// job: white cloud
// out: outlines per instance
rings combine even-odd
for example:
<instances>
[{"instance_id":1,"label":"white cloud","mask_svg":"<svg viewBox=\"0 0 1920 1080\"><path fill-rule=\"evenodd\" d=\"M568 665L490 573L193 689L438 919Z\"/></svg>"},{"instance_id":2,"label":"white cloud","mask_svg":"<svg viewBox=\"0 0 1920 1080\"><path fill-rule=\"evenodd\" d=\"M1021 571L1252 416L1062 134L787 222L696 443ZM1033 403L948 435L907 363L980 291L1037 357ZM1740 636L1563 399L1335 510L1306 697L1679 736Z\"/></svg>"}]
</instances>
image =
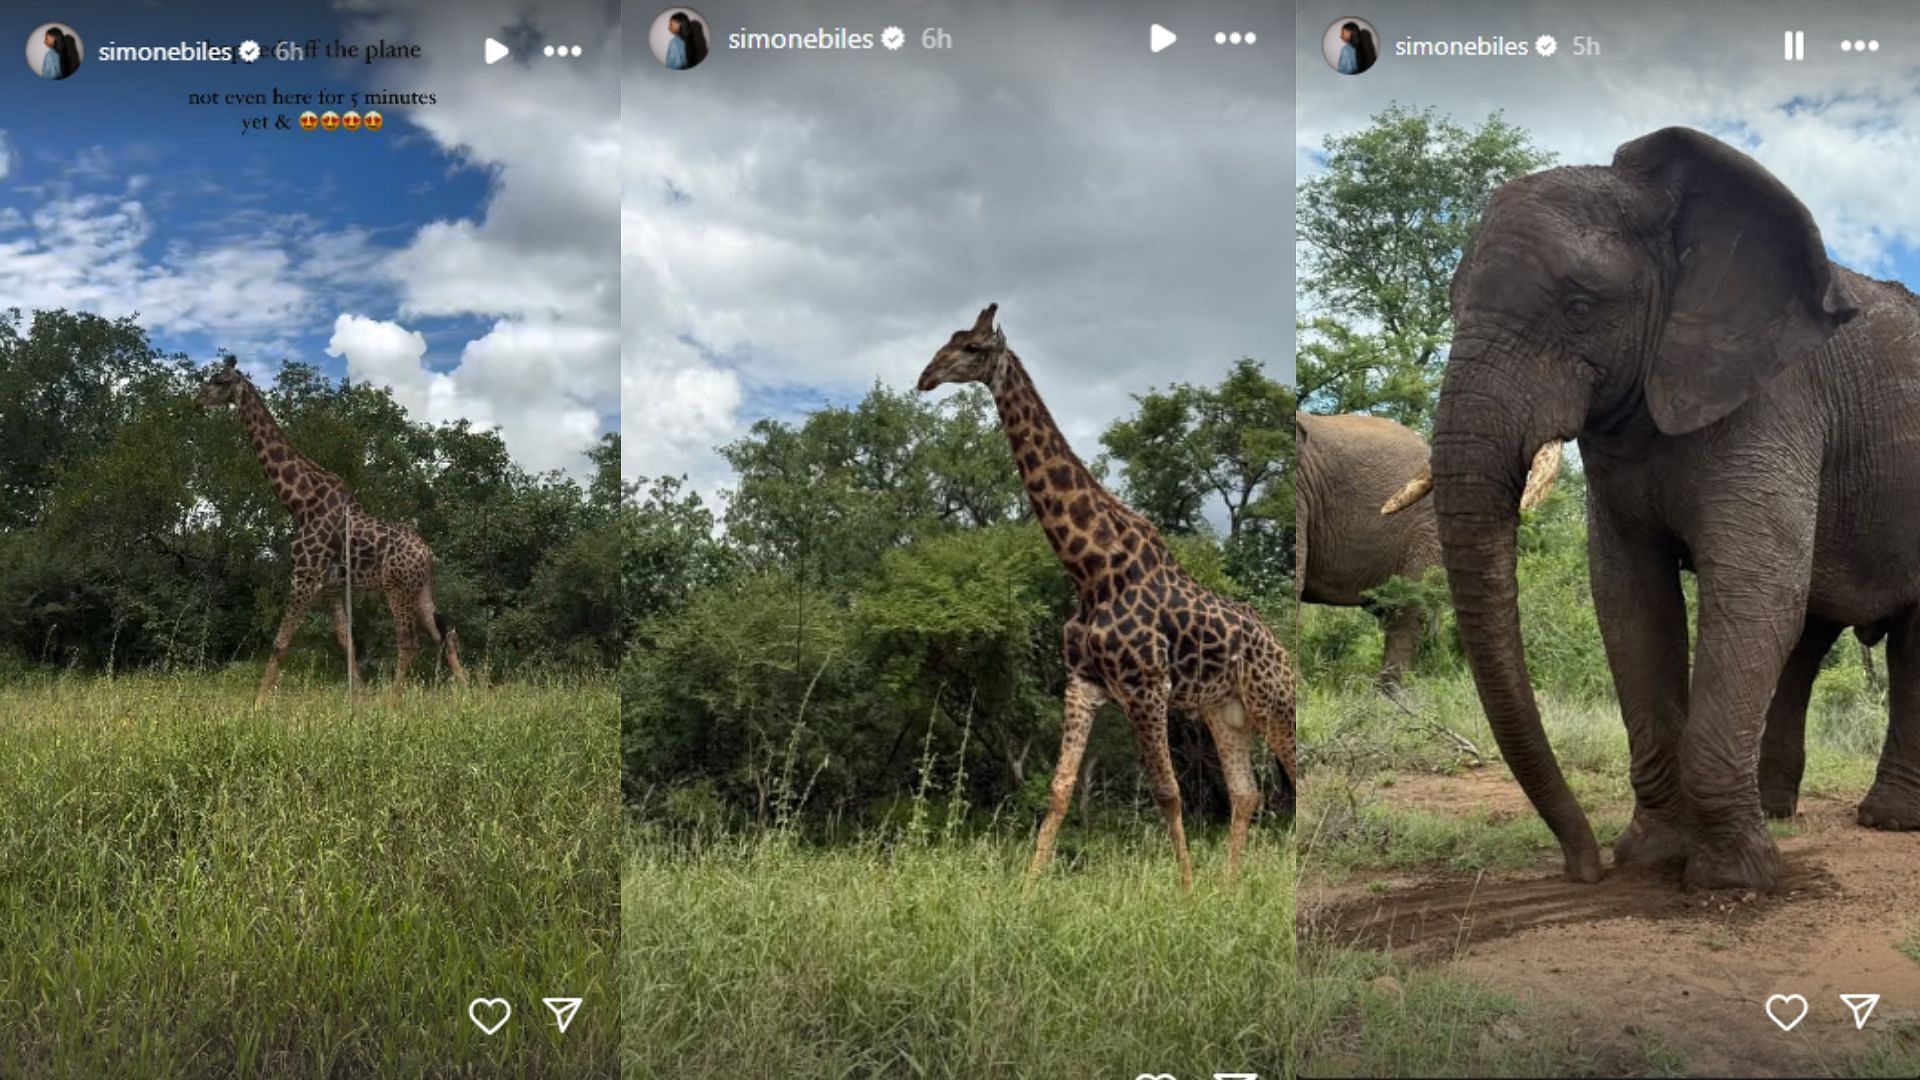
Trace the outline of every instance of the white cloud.
<instances>
[{"instance_id":1,"label":"white cloud","mask_svg":"<svg viewBox=\"0 0 1920 1080\"><path fill-rule=\"evenodd\" d=\"M429 410L436 378L445 381L447 377L430 372L423 364L428 345L423 335L394 323L353 314L338 315L326 354L345 360L348 377L353 380L391 387L397 401L410 412L438 420Z\"/></svg>"},{"instance_id":2,"label":"white cloud","mask_svg":"<svg viewBox=\"0 0 1920 1080\"><path fill-rule=\"evenodd\" d=\"M385 73L393 90L432 90L440 104L389 112L390 124L420 130L464 163L491 172L489 200L476 218L427 223L378 268L397 291L398 323L340 315L330 347L368 378L391 383L403 401L417 401L435 421L463 417L479 425L498 425L514 458L533 470L561 468L580 476L590 468L584 456L620 405L618 253L618 6L577 2L544 5L531 14L523 5L491 0L454 7L420 1L394 4L355 3L344 6L366 14L354 33L423 44L425 60L393 66ZM591 43L591 55L565 63L532 59L486 66L476 59L484 38L508 36L508 27L552 41ZM456 363L431 372L423 338L400 323L475 315L492 321L486 333L464 344Z\"/></svg>"},{"instance_id":3,"label":"white cloud","mask_svg":"<svg viewBox=\"0 0 1920 1080\"><path fill-rule=\"evenodd\" d=\"M11 171L13 160L13 155L10 144L4 131L0 131L0 180L4 180Z\"/></svg>"},{"instance_id":4,"label":"white cloud","mask_svg":"<svg viewBox=\"0 0 1920 1080\"><path fill-rule=\"evenodd\" d=\"M9 234L0 244L0 293L22 308L87 310L113 318L138 313L145 327L162 334L201 334L248 357L293 352L292 338L307 329L317 297L363 286L372 262L365 234L358 232L323 233L311 220L283 215L199 245L176 239L156 258L145 253L156 232L153 213L132 184L120 194L58 192L48 195L26 216L11 209L0 211L0 231Z\"/></svg>"},{"instance_id":5,"label":"white cloud","mask_svg":"<svg viewBox=\"0 0 1920 1080\"><path fill-rule=\"evenodd\" d=\"M534 471L556 469L579 472L579 457L599 439L601 413L592 404L592 381L554 363L555 358L592 356L613 346L596 331L544 322L501 320L487 334L466 344L458 365L444 372L428 369L426 337L397 323L354 314L337 317L326 353L345 360L350 379L391 387L397 401L411 413L434 424L466 419L481 428L498 427L507 434L517 462Z\"/></svg>"},{"instance_id":6,"label":"white cloud","mask_svg":"<svg viewBox=\"0 0 1920 1080\"><path fill-rule=\"evenodd\" d=\"M219 331L272 334L298 325L311 298L310 287L296 278L293 258L281 249L244 244L183 251L168 257L156 273L149 275L137 291L135 306L144 313L150 312L172 332Z\"/></svg>"}]
</instances>

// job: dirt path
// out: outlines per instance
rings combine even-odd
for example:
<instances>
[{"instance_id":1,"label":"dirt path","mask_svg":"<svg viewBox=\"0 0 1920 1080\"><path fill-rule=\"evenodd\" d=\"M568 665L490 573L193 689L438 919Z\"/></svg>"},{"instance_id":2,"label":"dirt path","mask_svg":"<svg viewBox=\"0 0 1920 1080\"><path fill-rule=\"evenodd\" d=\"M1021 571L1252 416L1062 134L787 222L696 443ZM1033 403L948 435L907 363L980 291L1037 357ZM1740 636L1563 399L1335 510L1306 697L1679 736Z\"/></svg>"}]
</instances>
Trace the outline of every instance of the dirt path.
<instances>
[{"instance_id":1,"label":"dirt path","mask_svg":"<svg viewBox=\"0 0 1920 1080\"><path fill-rule=\"evenodd\" d=\"M1920 835L1882 833L1854 825L1852 801L1808 800L1796 836L1780 842L1789 871L1787 889L1777 896L1683 893L1676 875L1612 872L1597 886L1575 886L1554 873L1385 878L1332 886L1302 881L1302 927L1356 947L1390 949L1414 963L1449 963L1459 974L1574 1019L1580 1043L1601 1059L1641 1060L1629 1050L1651 1036L1684 1054L1689 1072L1719 1075L1802 1075L1828 1072L1868 1049L1872 1031L1920 1021L1920 963L1895 947L1920 929ZM1397 804L1436 808L1527 806L1510 779L1492 773L1459 777L1407 777L1381 794ZM1790 1032L1782 1032L1765 1013L1765 1001L1773 994L1804 994L1809 1011ZM1883 997L1862 1033L1838 994L1876 992ZM1777 1009L1789 1018L1800 1009L1792 1002Z\"/></svg>"}]
</instances>

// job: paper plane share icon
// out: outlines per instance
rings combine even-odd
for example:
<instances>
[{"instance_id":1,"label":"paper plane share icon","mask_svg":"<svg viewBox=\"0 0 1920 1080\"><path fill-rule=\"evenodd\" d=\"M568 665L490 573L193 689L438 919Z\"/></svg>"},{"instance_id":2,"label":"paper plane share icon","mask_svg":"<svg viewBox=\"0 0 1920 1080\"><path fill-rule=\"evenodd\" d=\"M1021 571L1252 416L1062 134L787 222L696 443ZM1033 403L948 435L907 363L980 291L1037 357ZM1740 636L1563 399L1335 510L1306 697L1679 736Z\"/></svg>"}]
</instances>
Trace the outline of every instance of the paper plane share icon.
<instances>
[{"instance_id":1,"label":"paper plane share icon","mask_svg":"<svg viewBox=\"0 0 1920 1080\"><path fill-rule=\"evenodd\" d=\"M1862 1029L1876 1007L1881 995L1877 994L1840 994L1840 998L1851 1010L1855 1021L1856 1029Z\"/></svg>"},{"instance_id":2,"label":"paper plane share icon","mask_svg":"<svg viewBox=\"0 0 1920 1080\"><path fill-rule=\"evenodd\" d=\"M561 1033L565 1033L577 1011L582 999L577 997L548 997L541 1000L553 1013L558 1027Z\"/></svg>"}]
</instances>

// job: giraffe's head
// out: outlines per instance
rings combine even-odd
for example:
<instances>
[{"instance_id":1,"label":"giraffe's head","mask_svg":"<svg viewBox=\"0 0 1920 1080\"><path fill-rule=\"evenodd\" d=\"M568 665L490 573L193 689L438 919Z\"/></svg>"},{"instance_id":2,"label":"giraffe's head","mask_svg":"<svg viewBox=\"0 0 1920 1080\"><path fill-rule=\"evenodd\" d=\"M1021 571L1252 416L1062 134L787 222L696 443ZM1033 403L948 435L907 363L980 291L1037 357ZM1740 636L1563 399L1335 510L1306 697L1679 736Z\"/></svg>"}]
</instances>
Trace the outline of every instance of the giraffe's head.
<instances>
[{"instance_id":1,"label":"giraffe's head","mask_svg":"<svg viewBox=\"0 0 1920 1080\"><path fill-rule=\"evenodd\" d=\"M998 303L983 308L972 328L955 332L947 343L935 355L919 377L917 388L924 393L946 383L988 382L1004 361L1007 350L1004 332L993 325Z\"/></svg>"},{"instance_id":2,"label":"giraffe's head","mask_svg":"<svg viewBox=\"0 0 1920 1080\"><path fill-rule=\"evenodd\" d=\"M216 366L206 382L195 396L196 404L203 408L210 409L239 402L248 383L246 377L237 370L236 358L229 354L222 364Z\"/></svg>"}]
</instances>

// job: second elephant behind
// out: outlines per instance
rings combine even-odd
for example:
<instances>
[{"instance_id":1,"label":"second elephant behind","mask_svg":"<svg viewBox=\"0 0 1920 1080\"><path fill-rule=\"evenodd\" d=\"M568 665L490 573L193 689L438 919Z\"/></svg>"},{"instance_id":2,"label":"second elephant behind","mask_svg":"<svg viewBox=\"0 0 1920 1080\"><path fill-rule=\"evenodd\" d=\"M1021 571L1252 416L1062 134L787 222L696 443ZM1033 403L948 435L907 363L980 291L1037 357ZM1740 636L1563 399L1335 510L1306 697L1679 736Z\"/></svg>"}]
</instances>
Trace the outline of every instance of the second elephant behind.
<instances>
[{"instance_id":1,"label":"second elephant behind","mask_svg":"<svg viewBox=\"0 0 1920 1080\"><path fill-rule=\"evenodd\" d=\"M1368 594L1398 576L1418 581L1431 569L1442 566L1437 526L1431 502L1414 485L1429 474L1429 446L1416 432L1390 419L1366 414L1324 415L1296 413L1296 596L1301 602L1344 607L1368 606ZM1423 620L1417 608L1406 607L1380 612L1386 634L1381 682L1392 685L1413 666ZM1531 508L1549 491L1560 465L1559 443L1542 448L1529 479L1524 507ZM1405 508L1383 515L1390 500Z\"/></svg>"}]
</instances>

